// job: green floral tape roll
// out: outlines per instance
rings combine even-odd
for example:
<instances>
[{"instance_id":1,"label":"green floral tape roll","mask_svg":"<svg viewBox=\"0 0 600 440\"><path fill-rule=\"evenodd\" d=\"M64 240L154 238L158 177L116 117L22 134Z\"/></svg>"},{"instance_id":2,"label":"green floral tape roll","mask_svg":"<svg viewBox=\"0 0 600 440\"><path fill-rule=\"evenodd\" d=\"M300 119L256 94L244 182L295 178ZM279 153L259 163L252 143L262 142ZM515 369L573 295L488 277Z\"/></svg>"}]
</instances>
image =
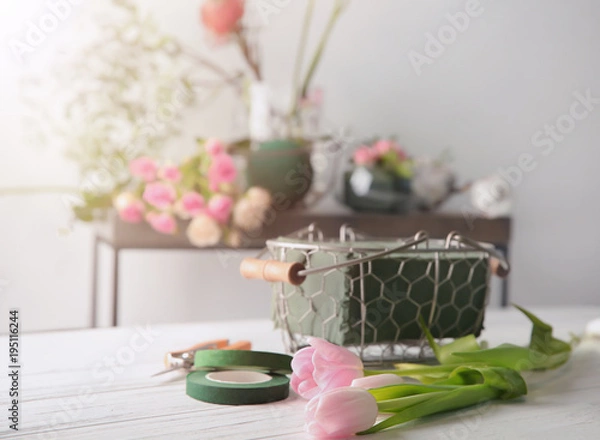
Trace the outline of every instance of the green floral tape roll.
<instances>
[{"instance_id":1,"label":"green floral tape roll","mask_svg":"<svg viewBox=\"0 0 600 440\"><path fill-rule=\"evenodd\" d=\"M251 370L264 371L279 374L292 374L291 363L292 357L288 355L275 353L244 350L198 350L195 355L194 369L203 370L209 369L212 370Z\"/></svg>"},{"instance_id":2,"label":"green floral tape roll","mask_svg":"<svg viewBox=\"0 0 600 440\"><path fill-rule=\"evenodd\" d=\"M289 379L283 375L271 373L267 374L256 371L234 370L226 370L224 371L195 371L188 374L186 380L186 394L195 399L210 403L229 405L244 405L261 404L283 400L289 396Z\"/></svg>"}]
</instances>

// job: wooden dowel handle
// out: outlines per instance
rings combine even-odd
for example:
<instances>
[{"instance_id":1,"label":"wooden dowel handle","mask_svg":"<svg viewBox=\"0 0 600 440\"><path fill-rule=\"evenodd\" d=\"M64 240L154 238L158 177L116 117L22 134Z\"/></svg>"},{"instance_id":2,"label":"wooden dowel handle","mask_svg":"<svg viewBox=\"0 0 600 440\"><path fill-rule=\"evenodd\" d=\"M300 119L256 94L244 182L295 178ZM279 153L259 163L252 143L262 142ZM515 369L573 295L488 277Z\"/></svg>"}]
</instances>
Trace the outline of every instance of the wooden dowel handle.
<instances>
[{"instance_id":1,"label":"wooden dowel handle","mask_svg":"<svg viewBox=\"0 0 600 440\"><path fill-rule=\"evenodd\" d=\"M501 261L496 258L491 257L493 258L490 258L490 264L491 272L495 275L501 278L505 278L509 273L509 269L508 271L502 264Z\"/></svg>"},{"instance_id":2,"label":"wooden dowel handle","mask_svg":"<svg viewBox=\"0 0 600 440\"><path fill-rule=\"evenodd\" d=\"M242 276L248 279L257 279L272 282L285 282L294 285L300 285L305 280L306 276L301 276L297 273L306 268L300 263L290 263L271 260L263 260L251 258L245 258L242 262L240 268L240 272Z\"/></svg>"}]
</instances>

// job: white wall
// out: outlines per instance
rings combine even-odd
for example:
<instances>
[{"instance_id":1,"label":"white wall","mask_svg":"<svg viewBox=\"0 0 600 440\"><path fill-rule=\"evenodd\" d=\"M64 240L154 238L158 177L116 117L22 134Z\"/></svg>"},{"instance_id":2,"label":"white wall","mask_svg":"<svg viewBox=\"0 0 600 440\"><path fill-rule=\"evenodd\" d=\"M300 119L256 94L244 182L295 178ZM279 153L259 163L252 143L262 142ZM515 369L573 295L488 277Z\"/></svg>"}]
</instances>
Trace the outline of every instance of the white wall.
<instances>
[{"instance_id":1,"label":"white wall","mask_svg":"<svg viewBox=\"0 0 600 440\"><path fill-rule=\"evenodd\" d=\"M327 128L351 127L356 136L396 134L413 154L435 154L450 146L456 158L455 165L464 181L517 165L521 154L532 153L537 167L526 173L515 187L511 288L514 301L524 304L600 304L596 283L600 239L598 198L600 153L596 144L600 129L600 108L594 110L571 131L550 155L542 154L543 149L532 144L532 136L570 111L576 91L600 97L600 4L592 0L481 1L481 14L418 76L407 57L412 50L423 54L427 33L436 34L448 21L447 14L465 11L467 1L353 0L335 33L315 81L326 90ZM0 281L2 310L20 306L26 330L87 326L89 313L91 238L90 228L80 225L66 237L56 233L68 218L59 196L37 196L24 198L0 198ZM239 280L235 262L225 266L210 252L130 254L123 263L123 323L270 316L267 286ZM63 161L59 151L26 145L18 128L20 110L17 104L16 80L21 70L4 43L0 48L0 187L33 183L65 184L76 182L72 168ZM304 1L295 1L270 18L263 37L267 80L284 95L293 64ZM145 2L164 28L195 47L203 47L203 34L197 22L197 7L184 0L152 1ZM224 95L214 108L189 115L185 135L170 148L190 149L194 135L231 134L230 96ZM5 2L1 19L5 40L23 29L23 23L44 13L44 1ZM40 60L51 59L56 46L69 37L69 29L87 7L83 5L34 55ZM324 24L332 0L318 2L316 26ZM236 64L236 52L225 49L216 56L229 64ZM455 200L450 208L460 209L465 200Z\"/></svg>"}]
</instances>

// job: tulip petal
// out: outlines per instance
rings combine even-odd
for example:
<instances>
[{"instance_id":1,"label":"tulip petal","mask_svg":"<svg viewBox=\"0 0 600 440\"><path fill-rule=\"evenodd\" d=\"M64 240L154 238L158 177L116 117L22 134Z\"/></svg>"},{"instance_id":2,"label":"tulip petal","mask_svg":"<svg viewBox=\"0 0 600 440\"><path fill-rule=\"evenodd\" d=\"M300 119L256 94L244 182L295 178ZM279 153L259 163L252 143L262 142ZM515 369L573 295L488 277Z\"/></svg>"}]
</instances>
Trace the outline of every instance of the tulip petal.
<instances>
[{"instance_id":1,"label":"tulip petal","mask_svg":"<svg viewBox=\"0 0 600 440\"><path fill-rule=\"evenodd\" d=\"M319 389L313 377L314 366L313 365L312 359L315 349L312 347L307 347L298 351L294 356L291 363L293 373L291 379L291 386L294 391L305 399L310 399L319 393Z\"/></svg>"},{"instance_id":2,"label":"tulip petal","mask_svg":"<svg viewBox=\"0 0 600 440\"><path fill-rule=\"evenodd\" d=\"M363 376L363 371L356 369L343 369L329 368L326 366L316 366L313 376L317 384L322 391L328 391L337 388L350 386L354 380Z\"/></svg>"},{"instance_id":3,"label":"tulip petal","mask_svg":"<svg viewBox=\"0 0 600 440\"><path fill-rule=\"evenodd\" d=\"M358 378L353 380L351 386L366 389L378 388L393 385L404 383L404 380L399 376L395 374L378 374L376 375Z\"/></svg>"},{"instance_id":4,"label":"tulip petal","mask_svg":"<svg viewBox=\"0 0 600 440\"><path fill-rule=\"evenodd\" d=\"M322 360L358 369L363 369L363 364L359 357L347 349L331 343L323 339L312 337L307 340L311 346L315 348L315 354ZM313 357L313 364L314 362L314 355Z\"/></svg>"},{"instance_id":5,"label":"tulip petal","mask_svg":"<svg viewBox=\"0 0 600 440\"><path fill-rule=\"evenodd\" d=\"M362 362L359 357L346 349L319 338L309 338L309 342L314 349L312 360L314 368L312 375L316 383L322 391L327 391L336 388L350 386L353 380L364 375Z\"/></svg>"}]
</instances>

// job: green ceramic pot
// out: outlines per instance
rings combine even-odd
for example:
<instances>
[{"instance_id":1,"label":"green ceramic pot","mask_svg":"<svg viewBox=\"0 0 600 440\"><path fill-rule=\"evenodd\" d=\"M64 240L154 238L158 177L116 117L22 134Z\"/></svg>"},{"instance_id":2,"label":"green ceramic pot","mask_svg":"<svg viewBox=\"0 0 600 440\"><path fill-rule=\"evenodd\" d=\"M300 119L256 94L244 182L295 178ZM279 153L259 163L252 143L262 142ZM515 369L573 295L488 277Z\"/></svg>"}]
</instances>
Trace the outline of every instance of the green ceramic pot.
<instances>
[{"instance_id":1,"label":"green ceramic pot","mask_svg":"<svg viewBox=\"0 0 600 440\"><path fill-rule=\"evenodd\" d=\"M401 178L394 174L376 167L366 167L360 166L348 171L344 174L344 203L355 211L405 214L414 209L414 199L411 192L410 180Z\"/></svg>"},{"instance_id":2,"label":"green ceramic pot","mask_svg":"<svg viewBox=\"0 0 600 440\"><path fill-rule=\"evenodd\" d=\"M313 181L313 169L311 165L309 148L301 143L293 140L275 140L261 143L256 150L250 152L247 164L247 181L250 186L260 186L270 191L273 197L274 207L281 210L288 209L303 199L310 189Z\"/></svg>"}]
</instances>

